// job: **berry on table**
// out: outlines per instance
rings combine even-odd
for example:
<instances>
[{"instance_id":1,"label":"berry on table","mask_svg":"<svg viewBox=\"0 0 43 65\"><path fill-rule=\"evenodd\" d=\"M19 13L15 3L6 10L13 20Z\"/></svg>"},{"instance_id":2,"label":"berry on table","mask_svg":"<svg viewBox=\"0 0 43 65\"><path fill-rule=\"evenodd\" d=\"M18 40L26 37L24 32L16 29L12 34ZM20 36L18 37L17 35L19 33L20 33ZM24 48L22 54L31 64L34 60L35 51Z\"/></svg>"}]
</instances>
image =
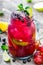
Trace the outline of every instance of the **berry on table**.
<instances>
[{"instance_id":1,"label":"berry on table","mask_svg":"<svg viewBox=\"0 0 43 65\"><path fill-rule=\"evenodd\" d=\"M13 62L15 62L15 59L12 59Z\"/></svg>"},{"instance_id":2,"label":"berry on table","mask_svg":"<svg viewBox=\"0 0 43 65\"><path fill-rule=\"evenodd\" d=\"M32 60L30 58L26 60L29 62Z\"/></svg>"},{"instance_id":3,"label":"berry on table","mask_svg":"<svg viewBox=\"0 0 43 65\"><path fill-rule=\"evenodd\" d=\"M1 40L4 42L6 42L6 39L4 38Z\"/></svg>"},{"instance_id":4,"label":"berry on table","mask_svg":"<svg viewBox=\"0 0 43 65\"><path fill-rule=\"evenodd\" d=\"M23 63L26 64L26 60L23 60Z\"/></svg>"}]
</instances>

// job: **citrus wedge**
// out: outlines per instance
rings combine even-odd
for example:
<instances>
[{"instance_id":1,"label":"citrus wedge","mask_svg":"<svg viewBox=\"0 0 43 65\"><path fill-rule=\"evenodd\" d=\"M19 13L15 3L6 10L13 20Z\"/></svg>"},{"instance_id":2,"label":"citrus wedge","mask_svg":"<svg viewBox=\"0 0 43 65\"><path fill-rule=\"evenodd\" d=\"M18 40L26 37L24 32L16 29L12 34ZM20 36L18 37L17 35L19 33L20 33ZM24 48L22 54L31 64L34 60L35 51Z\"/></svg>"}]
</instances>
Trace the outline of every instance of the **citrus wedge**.
<instances>
[{"instance_id":1,"label":"citrus wedge","mask_svg":"<svg viewBox=\"0 0 43 65\"><path fill-rule=\"evenodd\" d=\"M10 60L10 56L7 54L6 49L3 53L3 59L5 62L9 62Z\"/></svg>"},{"instance_id":2,"label":"citrus wedge","mask_svg":"<svg viewBox=\"0 0 43 65\"><path fill-rule=\"evenodd\" d=\"M33 8L40 12L43 12L43 2L39 2L35 4L34 4Z\"/></svg>"},{"instance_id":3,"label":"citrus wedge","mask_svg":"<svg viewBox=\"0 0 43 65\"><path fill-rule=\"evenodd\" d=\"M8 22L0 22L0 30L3 30L1 31L6 32L8 28Z\"/></svg>"}]
</instances>

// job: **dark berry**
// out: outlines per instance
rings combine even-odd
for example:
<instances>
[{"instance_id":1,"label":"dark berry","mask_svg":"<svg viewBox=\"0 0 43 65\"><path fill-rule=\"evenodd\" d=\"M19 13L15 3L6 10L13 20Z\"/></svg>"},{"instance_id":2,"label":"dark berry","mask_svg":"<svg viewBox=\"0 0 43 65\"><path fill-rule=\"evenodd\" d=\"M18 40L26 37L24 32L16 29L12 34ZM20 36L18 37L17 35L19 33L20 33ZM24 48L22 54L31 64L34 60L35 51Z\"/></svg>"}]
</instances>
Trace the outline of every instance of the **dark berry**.
<instances>
[{"instance_id":1,"label":"dark berry","mask_svg":"<svg viewBox=\"0 0 43 65\"><path fill-rule=\"evenodd\" d=\"M13 12L11 16L11 18L17 19L16 18L22 21L23 23L24 21L24 20L22 16L19 15L21 14L17 14Z\"/></svg>"},{"instance_id":2,"label":"dark berry","mask_svg":"<svg viewBox=\"0 0 43 65\"><path fill-rule=\"evenodd\" d=\"M5 37L4 39L2 39L3 42L7 42L6 41Z\"/></svg>"},{"instance_id":3,"label":"dark berry","mask_svg":"<svg viewBox=\"0 0 43 65\"><path fill-rule=\"evenodd\" d=\"M23 63L26 64L26 60L23 60Z\"/></svg>"},{"instance_id":4,"label":"dark berry","mask_svg":"<svg viewBox=\"0 0 43 65\"><path fill-rule=\"evenodd\" d=\"M12 59L13 62L15 62L15 59Z\"/></svg>"},{"instance_id":5,"label":"dark berry","mask_svg":"<svg viewBox=\"0 0 43 65\"><path fill-rule=\"evenodd\" d=\"M6 52L9 54L9 51Z\"/></svg>"},{"instance_id":6,"label":"dark berry","mask_svg":"<svg viewBox=\"0 0 43 65\"><path fill-rule=\"evenodd\" d=\"M32 60L30 58L26 60L29 62Z\"/></svg>"},{"instance_id":7,"label":"dark berry","mask_svg":"<svg viewBox=\"0 0 43 65\"><path fill-rule=\"evenodd\" d=\"M22 16L18 15L17 14L18 19L22 21L23 23L24 21L24 20Z\"/></svg>"},{"instance_id":8,"label":"dark berry","mask_svg":"<svg viewBox=\"0 0 43 65\"><path fill-rule=\"evenodd\" d=\"M22 15L21 17L20 14L14 14L17 18L23 22L24 22Z\"/></svg>"},{"instance_id":9,"label":"dark berry","mask_svg":"<svg viewBox=\"0 0 43 65\"><path fill-rule=\"evenodd\" d=\"M17 18L20 20L22 19L18 16Z\"/></svg>"},{"instance_id":10,"label":"dark berry","mask_svg":"<svg viewBox=\"0 0 43 65\"><path fill-rule=\"evenodd\" d=\"M31 19L30 18L29 16L25 14L25 15L27 22Z\"/></svg>"},{"instance_id":11,"label":"dark berry","mask_svg":"<svg viewBox=\"0 0 43 65\"><path fill-rule=\"evenodd\" d=\"M13 12L11 15L11 18L16 19L17 18L17 14Z\"/></svg>"},{"instance_id":12,"label":"dark berry","mask_svg":"<svg viewBox=\"0 0 43 65\"><path fill-rule=\"evenodd\" d=\"M20 16L21 21L24 22L24 20L22 16Z\"/></svg>"}]
</instances>

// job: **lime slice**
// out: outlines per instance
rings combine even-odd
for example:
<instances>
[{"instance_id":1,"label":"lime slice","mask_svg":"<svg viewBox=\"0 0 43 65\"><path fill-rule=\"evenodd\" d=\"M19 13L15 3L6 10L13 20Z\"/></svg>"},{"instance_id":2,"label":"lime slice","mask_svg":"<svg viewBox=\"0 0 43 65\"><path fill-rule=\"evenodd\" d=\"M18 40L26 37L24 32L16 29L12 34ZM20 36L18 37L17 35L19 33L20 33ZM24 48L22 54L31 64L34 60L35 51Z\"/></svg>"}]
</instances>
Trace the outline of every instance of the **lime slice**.
<instances>
[{"instance_id":1,"label":"lime slice","mask_svg":"<svg viewBox=\"0 0 43 65\"><path fill-rule=\"evenodd\" d=\"M6 49L3 53L3 59L5 62L9 62L10 60L10 56L7 54Z\"/></svg>"},{"instance_id":2,"label":"lime slice","mask_svg":"<svg viewBox=\"0 0 43 65\"><path fill-rule=\"evenodd\" d=\"M39 2L35 4L34 4L33 8L40 12L43 12L43 2Z\"/></svg>"}]
</instances>

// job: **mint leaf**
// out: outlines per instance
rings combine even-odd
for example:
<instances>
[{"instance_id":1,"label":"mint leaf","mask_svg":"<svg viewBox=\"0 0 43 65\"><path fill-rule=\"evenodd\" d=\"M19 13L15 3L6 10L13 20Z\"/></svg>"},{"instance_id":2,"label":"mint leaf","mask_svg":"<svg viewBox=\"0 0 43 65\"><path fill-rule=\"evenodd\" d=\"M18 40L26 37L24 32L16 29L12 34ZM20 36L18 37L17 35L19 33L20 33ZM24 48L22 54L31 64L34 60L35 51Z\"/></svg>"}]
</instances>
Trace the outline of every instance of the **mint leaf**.
<instances>
[{"instance_id":1,"label":"mint leaf","mask_svg":"<svg viewBox=\"0 0 43 65\"><path fill-rule=\"evenodd\" d=\"M18 7L19 12L20 11L24 11L23 4L19 4Z\"/></svg>"},{"instance_id":2,"label":"mint leaf","mask_svg":"<svg viewBox=\"0 0 43 65\"><path fill-rule=\"evenodd\" d=\"M3 45L1 46L2 50L8 50L8 46L7 45Z\"/></svg>"},{"instance_id":3,"label":"mint leaf","mask_svg":"<svg viewBox=\"0 0 43 65\"><path fill-rule=\"evenodd\" d=\"M29 15L28 11L26 10L23 11L28 15Z\"/></svg>"},{"instance_id":4,"label":"mint leaf","mask_svg":"<svg viewBox=\"0 0 43 65\"><path fill-rule=\"evenodd\" d=\"M27 6L24 8L27 9L31 7Z\"/></svg>"}]
</instances>

